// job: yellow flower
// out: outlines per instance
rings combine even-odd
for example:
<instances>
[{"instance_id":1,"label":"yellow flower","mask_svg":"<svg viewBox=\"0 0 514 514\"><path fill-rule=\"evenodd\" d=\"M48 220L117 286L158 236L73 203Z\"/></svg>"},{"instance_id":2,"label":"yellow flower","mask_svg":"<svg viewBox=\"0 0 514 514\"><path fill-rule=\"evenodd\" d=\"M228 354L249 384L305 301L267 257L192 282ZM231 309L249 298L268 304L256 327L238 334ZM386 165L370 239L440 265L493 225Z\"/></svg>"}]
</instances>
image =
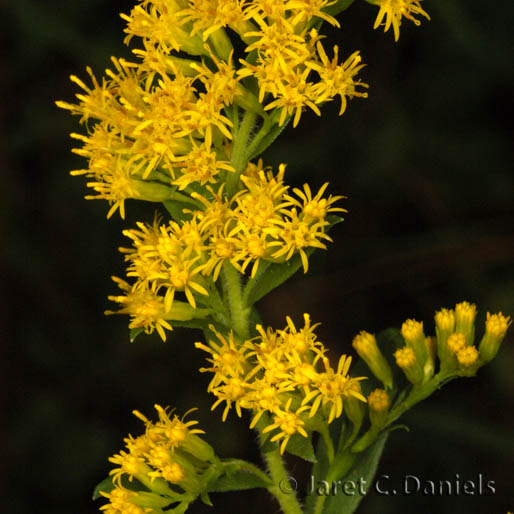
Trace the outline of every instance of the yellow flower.
<instances>
[{"instance_id":1,"label":"yellow flower","mask_svg":"<svg viewBox=\"0 0 514 514\"><path fill-rule=\"evenodd\" d=\"M192 22L192 35L201 32L204 42L213 33L219 29L231 25L236 25L246 20L246 16L242 9L246 0L189 0L188 7L180 11L180 16L184 22Z\"/></svg>"},{"instance_id":2,"label":"yellow flower","mask_svg":"<svg viewBox=\"0 0 514 514\"><path fill-rule=\"evenodd\" d=\"M361 64L361 58L358 51L354 52L343 64L339 64L338 59L338 47L334 45L334 58L330 61L321 43L317 42L317 48L319 59L307 62L307 66L316 71L320 77L320 82L313 86L313 91L316 97L316 103L322 103L331 100L338 94L341 101L339 116L345 112L347 104L346 98L360 97L367 98L367 93L356 89L358 87L367 89L369 85L359 80L354 80L355 75L366 65Z\"/></svg>"},{"instance_id":3,"label":"yellow flower","mask_svg":"<svg viewBox=\"0 0 514 514\"><path fill-rule=\"evenodd\" d=\"M319 410L318 418L327 418L329 423L342 414L344 401L351 398L366 401L357 383L365 377L351 378L347 374L352 359L343 355L339 360L337 370L332 369L328 360L324 355L326 350L321 342L317 341L314 331L317 325L312 325L309 314L304 314L304 326L298 329L291 319L287 317L287 327L277 331L257 325L258 337L242 342L233 340L232 334L227 338L212 328L221 344L210 341L210 347L198 342L196 346L213 355L208 359L212 367L200 369L215 374L208 389L217 398L212 408L226 402L222 417L224 421L232 405L240 417L243 409L253 410L253 416L250 427L254 427L266 412L274 421L264 431L281 430L270 440L275 441L282 440L281 451L285 449L292 434L298 432L304 435L306 418L316 416Z\"/></svg>"},{"instance_id":4,"label":"yellow flower","mask_svg":"<svg viewBox=\"0 0 514 514\"><path fill-rule=\"evenodd\" d=\"M328 359L325 357L321 358L325 368L325 372L319 373L314 385L315 389L305 397L302 403L306 404L314 399L310 409L309 417L313 417L321 406L329 406L328 423L341 416L343 409L343 398L346 396L351 396L366 402L366 400L354 385L354 382L364 379L366 377L352 378L348 377L348 373L352 358L342 354L339 360L337 369L335 370L331 367Z\"/></svg>"},{"instance_id":5,"label":"yellow flower","mask_svg":"<svg viewBox=\"0 0 514 514\"><path fill-rule=\"evenodd\" d=\"M222 160L218 160L216 153L204 144L199 146L194 146L191 152L175 159L174 164L174 169L175 173L180 169L180 176L171 182L178 186L180 190L184 190L191 184L196 182L202 185L209 183L216 183L216 176L220 171L224 171L234 172L234 169L228 161Z\"/></svg>"},{"instance_id":6,"label":"yellow flower","mask_svg":"<svg viewBox=\"0 0 514 514\"><path fill-rule=\"evenodd\" d=\"M277 239L268 245L276 250L271 254L274 259L280 259L289 260L296 253L300 254L303 267L305 274L308 270L308 259L305 248L317 248L326 249L326 245L319 240L333 241L324 231L328 222L320 221L310 224L302 220L298 215L297 211L293 208L288 214L289 218L276 221L277 229L270 231Z\"/></svg>"},{"instance_id":7,"label":"yellow flower","mask_svg":"<svg viewBox=\"0 0 514 514\"><path fill-rule=\"evenodd\" d=\"M209 346L199 342L195 342L195 347L210 353L212 357L207 359L213 366L209 368L200 368L201 372L209 371L215 374L209 387L215 386L231 377L242 377L249 371L248 358L248 348L235 341L233 331L226 337L216 330L214 326L210 324L209 329L216 335L218 342L209 339Z\"/></svg>"},{"instance_id":8,"label":"yellow flower","mask_svg":"<svg viewBox=\"0 0 514 514\"><path fill-rule=\"evenodd\" d=\"M115 312L117 314L128 314L131 318L129 325L129 329L143 328L146 334L150 334L156 329L163 342L166 338L165 329L172 331L172 327L166 320L166 312L163 298L157 295L149 289L141 288L135 288L131 286L125 281L116 277L111 277L125 293L125 295L109 296L108 299L123 305L121 309ZM105 314L115 314L111 311L106 311Z\"/></svg>"},{"instance_id":9,"label":"yellow flower","mask_svg":"<svg viewBox=\"0 0 514 514\"><path fill-rule=\"evenodd\" d=\"M208 50L199 37L192 36L185 25L186 20L179 16L180 6L178 1L157 0L145 1L134 7L129 16L122 13L122 17L127 23L125 43L128 44L133 36L141 37L146 44L158 45L164 50L168 52L172 50L186 52L193 55L207 54Z\"/></svg>"},{"instance_id":10,"label":"yellow flower","mask_svg":"<svg viewBox=\"0 0 514 514\"><path fill-rule=\"evenodd\" d=\"M315 196L313 196L309 185L304 183L303 187L303 191L298 188L294 188L293 192L299 197L301 201L289 195L284 195L284 198L289 201L293 205L299 207L301 210L303 222L304 221L309 223L313 221L323 221L329 213L336 212L347 212L346 209L338 207L332 207L333 204L339 200L345 198L344 196L333 196L331 195L327 198L323 198L323 194L328 186L328 182L323 185Z\"/></svg>"},{"instance_id":11,"label":"yellow flower","mask_svg":"<svg viewBox=\"0 0 514 514\"><path fill-rule=\"evenodd\" d=\"M114 489L108 493L100 491L100 494L109 500L109 503L100 507L100 510L104 511L104 514L143 514L152 510L151 508L144 509L131 502L131 498L133 500L138 498L138 493L125 489L120 485L116 485Z\"/></svg>"},{"instance_id":12,"label":"yellow flower","mask_svg":"<svg viewBox=\"0 0 514 514\"><path fill-rule=\"evenodd\" d=\"M303 426L306 422L300 418L300 414L310 408L307 406L299 407L295 412L291 412L290 408L292 400L291 397L286 404L284 410L280 410L275 413L272 424L267 426L262 432L265 433L278 429L280 429L278 433L272 436L270 440L272 442L282 440L280 447L280 452L283 453L292 435L299 433L305 437L309 437Z\"/></svg>"},{"instance_id":13,"label":"yellow flower","mask_svg":"<svg viewBox=\"0 0 514 514\"><path fill-rule=\"evenodd\" d=\"M419 26L421 22L413 16L419 15L424 17L430 21L429 15L421 8L421 0L372 0L370 2L380 7L373 29L379 28L385 17L384 28L384 32L388 31L391 26L393 27L395 41L398 41L400 28L402 17L406 18Z\"/></svg>"}]
</instances>

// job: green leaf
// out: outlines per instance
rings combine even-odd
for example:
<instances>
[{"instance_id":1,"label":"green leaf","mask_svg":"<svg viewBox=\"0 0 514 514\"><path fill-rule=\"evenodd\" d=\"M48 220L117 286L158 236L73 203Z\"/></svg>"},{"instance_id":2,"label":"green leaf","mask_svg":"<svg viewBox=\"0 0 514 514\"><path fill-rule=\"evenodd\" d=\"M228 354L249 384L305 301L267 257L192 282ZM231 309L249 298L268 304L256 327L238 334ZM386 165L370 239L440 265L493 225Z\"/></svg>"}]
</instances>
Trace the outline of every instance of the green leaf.
<instances>
[{"instance_id":1,"label":"green leaf","mask_svg":"<svg viewBox=\"0 0 514 514\"><path fill-rule=\"evenodd\" d=\"M272 485L271 480L266 480L252 471L251 468L246 467L242 468L239 461L234 461L234 463L227 466L226 469L226 473L224 474L211 484L209 486L209 492L222 492L242 490L257 488L266 488Z\"/></svg>"},{"instance_id":2,"label":"green leaf","mask_svg":"<svg viewBox=\"0 0 514 514\"><path fill-rule=\"evenodd\" d=\"M351 5L355 0L339 0L338 2L322 10L333 16L335 16L341 12L349 8Z\"/></svg>"},{"instance_id":3,"label":"green leaf","mask_svg":"<svg viewBox=\"0 0 514 514\"><path fill-rule=\"evenodd\" d=\"M200 497L202 502L207 505L211 507L213 507L213 504L207 492L203 492Z\"/></svg>"},{"instance_id":4,"label":"green leaf","mask_svg":"<svg viewBox=\"0 0 514 514\"><path fill-rule=\"evenodd\" d=\"M311 472L311 476L318 479L327 475L329 464L327 452L327 448L323 437L319 437L318 442L316 446L316 461L313 466ZM314 512L315 504L318 496L310 494L306 496L305 503L305 512L310 513Z\"/></svg>"},{"instance_id":5,"label":"green leaf","mask_svg":"<svg viewBox=\"0 0 514 514\"><path fill-rule=\"evenodd\" d=\"M138 327L131 329L129 333L130 343L134 342L138 335L140 335L144 330L144 328L142 327Z\"/></svg>"},{"instance_id":6,"label":"green leaf","mask_svg":"<svg viewBox=\"0 0 514 514\"><path fill-rule=\"evenodd\" d=\"M248 156L248 160L251 160L257 157L265 151L277 138L283 131L287 127L290 118L288 118L280 127L277 123L271 128L254 149L251 150L251 154Z\"/></svg>"},{"instance_id":7,"label":"green leaf","mask_svg":"<svg viewBox=\"0 0 514 514\"><path fill-rule=\"evenodd\" d=\"M165 207L168 211L174 221L178 222L188 220L191 218L191 214L185 213L184 210L191 210L194 208L191 204L174 200L171 200L162 202Z\"/></svg>"},{"instance_id":8,"label":"green leaf","mask_svg":"<svg viewBox=\"0 0 514 514\"><path fill-rule=\"evenodd\" d=\"M113 478L114 477L110 476L100 482L95 488L93 492L92 499L95 500L105 497L100 492L109 493L115 488L115 484L113 482ZM129 481L127 477L123 476L121 479L121 485L126 489L137 491L147 491L147 488L144 486L136 479Z\"/></svg>"},{"instance_id":9,"label":"green leaf","mask_svg":"<svg viewBox=\"0 0 514 514\"><path fill-rule=\"evenodd\" d=\"M307 438L297 433L292 436L288 442L286 447L286 451L291 454L301 458L309 462L314 463L316 459L312 443L312 433Z\"/></svg>"},{"instance_id":10,"label":"green leaf","mask_svg":"<svg viewBox=\"0 0 514 514\"><path fill-rule=\"evenodd\" d=\"M382 434L373 445L363 452L359 454L355 463L350 472L345 475L341 480L342 484L354 483L355 487L351 487L352 494L346 494L338 488L338 494L336 494L328 497L323 510L323 514L351 514L355 511L365 495L360 494L361 489L365 493L370 487L376 472L381 455L387 438L387 434ZM362 483L362 487L358 486Z\"/></svg>"},{"instance_id":11,"label":"green leaf","mask_svg":"<svg viewBox=\"0 0 514 514\"><path fill-rule=\"evenodd\" d=\"M259 266L259 270L254 278L249 280L244 290L243 300L246 305L251 306L271 291L280 285L293 275L302 266L301 257L297 254L285 263L278 264L270 263L266 263L262 266ZM306 250L308 256L312 253L313 249Z\"/></svg>"}]
</instances>

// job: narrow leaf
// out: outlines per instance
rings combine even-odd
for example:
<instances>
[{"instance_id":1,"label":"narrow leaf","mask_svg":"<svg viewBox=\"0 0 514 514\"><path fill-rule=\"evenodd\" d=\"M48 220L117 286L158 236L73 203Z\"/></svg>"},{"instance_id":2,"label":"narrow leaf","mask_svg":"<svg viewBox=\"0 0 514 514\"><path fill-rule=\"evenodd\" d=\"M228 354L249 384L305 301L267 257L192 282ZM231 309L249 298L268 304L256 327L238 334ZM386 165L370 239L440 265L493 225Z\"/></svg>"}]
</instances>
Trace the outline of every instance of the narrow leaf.
<instances>
[{"instance_id":1,"label":"narrow leaf","mask_svg":"<svg viewBox=\"0 0 514 514\"><path fill-rule=\"evenodd\" d=\"M297 433L292 436L288 442L286 447L286 451L291 454L301 458L309 462L314 463L316 459L312 443L312 433L307 437L301 436L303 435Z\"/></svg>"},{"instance_id":2,"label":"narrow leaf","mask_svg":"<svg viewBox=\"0 0 514 514\"><path fill-rule=\"evenodd\" d=\"M249 280L245 288L243 300L247 306L251 306L271 291L280 285L293 275L302 266L301 257L297 254L285 263L277 264L271 263L260 273L261 269L254 278ZM306 250L308 257L312 253L313 248Z\"/></svg>"},{"instance_id":3,"label":"narrow leaf","mask_svg":"<svg viewBox=\"0 0 514 514\"><path fill-rule=\"evenodd\" d=\"M349 8L354 1L355 0L339 0L338 2L322 10L333 16L335 16L341 12Z\"/></svg>"},{"instance_id":4,"label":"narrow leaf","mask_svg":"<svg viewBox=\"0 0 514 514\"><path fill-rule=\"evenodd\" d=\"M134 342L138 335L140 335L144 330L144 328L142 327L138 327L131 329L129 333L130 343Z\"/></svg>"},{"instance_id":5,"label":"narrow leaf","mask_svg":"<svg viewBox=\"0 0 514 514\"><path fill-rule=\"evenodd\" d=\"M251 160L257 157L265 151L277 138L281 134L288 124L289 119L286 120L281 127L276 123L267 134L263 138L259 143L256 148L252 149L252 151L248 158Z\"/></svg>"},{"instance_id":6,"label":"narrow leaf","mask_svg":"<svg viewBox=\"0 0 514 514\"><path fill-rule=\"evenodd\" d=\"M359 455L351 471L341 479L341 484L355 484L355 487L346 490L348 494L338 489L338 494L334 495L328 497L323 510L323 514L352 514L357 508L364 497L361 491L365 493L370 487L376 472L381 455L387 438L387 434L382 434L373 445ZM362 487L358 486L362 483Z\"/></svg>"},{"instance_id":7,"label":"narrow leaf","mask_svg":"<svg viewBox=\"0 0 514 514\"><path fill-rule=\"evenodd\" d=\"M192 210L192 205L184 202L180 202L175 200L170 200L162 202L175 222L178 222L188 220L191 218L190 214L184 212L184 210Z\"/></svg>"},{"instance_id":8,"label":"narrow leaf","mask_svg":"<svg viewBox=\"0 0 514 514\"><path fill-rule=\"evenodd\" d=\"M229 473L223 475L210 485L209 492L221 492L243 490L258 488L266 488L270 486L270 483L266 481L262 478L256 475L247 469L239 469L239 470Z\"/></svg>"},{"instance_id":9,"label":"narrow leaf","mask_svg":"<svg viewBox=\"0 0 514 514\"><path fill-rule=\"evenodd\" d=\"M113 477L109 476L100 482L95 488L93 492L92 499L95 500L105 497L100 492L109 493L115 488L115 484L113 482ZM136 479L129 481L127 477L123 476L121 479L121 485L126 489L137 491L147 491L146 487L144 486Z\"/></svg>"}]
</instances>

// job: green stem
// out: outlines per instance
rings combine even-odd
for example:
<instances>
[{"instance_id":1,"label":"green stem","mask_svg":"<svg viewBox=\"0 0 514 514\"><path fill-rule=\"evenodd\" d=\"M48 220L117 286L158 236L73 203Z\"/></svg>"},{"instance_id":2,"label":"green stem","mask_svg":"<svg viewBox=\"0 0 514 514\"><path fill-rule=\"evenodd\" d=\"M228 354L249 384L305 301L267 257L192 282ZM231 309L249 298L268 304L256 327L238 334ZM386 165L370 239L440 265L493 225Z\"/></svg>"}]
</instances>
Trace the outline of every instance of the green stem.
<instances>
[{"instance_id":1,"label":"green stem","mask_svg":"<svg viewBox=\"0 0 514 514\"><path fill-rule=\"evenodd\" d=\"M418 403L425 399L432 394L446 382L458 376L455 372L445 372L441 371L426 383L422 385L414 386L406 398L391 410L384 425L379 427L373 426L352 446L352 452L359 452L363 451L375 441L383 429L387 428L394 422L404 413Z\"/></svg>"},{"instance_id":2,"label":"green stem","mask_svg":"<svg viewBox=\"0 0 514 514\"><path fill-rule=\"evenodd\" d=\"M327 455L329 463L330 464L332 464L334 457L334 447L330 434L329 430L328 425L322 425L320 428L320 432L326 446L327 450Z\"/></svg>"},{"instance_id":3,"label":"green stem","mask_svg":"<svg viewBox=\"0 0 514 514\"><path fill-rule=\"evenodd\" d=\"M269 472L273 481L274 485L268 488L268 491L273 494L279 503L284 514L302 514L302 510L297 498L295 489L290 482L291 478L287 472L281 455L277 446L274 450L262 453L268 466Z\"/></svg>"},{"instance_id":4,"label":"green stem","mask_svg":"<svg viewBox=\"0 0 514 514\"><path fill-rule=\"evenodd\" d=\"M405 400L392 409L388 417L387 425L389 425L398 419L406 411L432 394L445 382L449 379L456 377L454 372L446 373L440 372L427 382L421 386L413 388Z\"/></svg>"},{"instance_id":5,"label":"green stem","mask_svg":"<svg viewBox=\"0 0 514 514\"><path fill-rule=\"evenodd\" d=\"M224 465L233 465L238 468L236 469L245 470L251 473L260 478L265 482L270 482L270 478L264 471L254 464L244 460L240 459L232 459L224 461L223 462Z\"/></svg>"},{"instance_id":6,"label":"green stem","mask_svg":"<svg viewBox=\"0 0 514 514\"><path fill-rule=\"evenodd\" d=\"M338 456L328 470L325 480L330 484L344 477L350 470L355 462L356 457L357 456L347 449L342 455ZM328 495L319 495L317 498L313 514L321 514Z\"/></svg>"},{"instance_id":7,"label":"green stem","mask_svg":"<svg viewBox=\"0 0 514 514\"><path fill-rule=\"evenodd\" d=\"M224 296L228 301L230 312L232 329L244 340L250 339L249 321L250 309L243 303L243 294L241 280L241 274L230 262L226 261L223 265L221 272L225 294Z\"/></svg>"},{"instance_id":8,"label":"green stem","mask_svg":"<svg viewBox=\"0 0 514 514\"><path fill-rule=\"evenodd\" d=\"M250 111L246 111L237 131L234 136L231 158L231 163L235 170L235 172L229 174L227 178L227 193L231 196L236 192L240 177L241 174L246 168L248 160L248 150L247 148L249 139L254 126L255 120L257 115Z\"/></svg>"},{"instance_id":9,"label":"green stem","mask_svg":"<svg viewBox=\"0 0 514 514\"><path fill-rule=\"evenodd\" d=\"M248 155L252 155L255 150L263 139L269 132L275 123L269 115L265 120L262 126L248 147Z\"/></svg>"}]
</instances>

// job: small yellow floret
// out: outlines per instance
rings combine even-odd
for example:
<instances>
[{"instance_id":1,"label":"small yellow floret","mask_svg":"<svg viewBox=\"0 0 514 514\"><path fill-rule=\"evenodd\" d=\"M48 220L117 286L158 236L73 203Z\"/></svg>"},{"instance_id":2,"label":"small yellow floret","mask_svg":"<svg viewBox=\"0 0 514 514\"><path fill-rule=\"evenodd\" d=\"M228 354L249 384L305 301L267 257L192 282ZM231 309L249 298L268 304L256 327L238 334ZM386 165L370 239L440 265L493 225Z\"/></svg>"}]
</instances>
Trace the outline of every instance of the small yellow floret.
<instances>
[{"instance_id":1,"label":"small yellow floret","mask_svg":"<svg viewBox=\"0 0 514 514\"><path fill-rule=\"evenodd\" d=\"M465 322L472 323L476 316L476 305L465 301L460 303L455 306L455 314L457 319L464 323Z\"/></svg>"},{"instance_id":2,"label":"small yellow floret","mask_svg":"<svg viewBox=\"0 0 514 514\"><path fill-rule=\"evenodd\" d=\"M352 345L359 354L359 355L363 354L367 354L375 348L376 344L376 340L375 336L365 331L361 331L360 333L355 336L352 342Z\"/></svg>"},{"instance_id":3,"label":"small yellow floret","mask_svg":"<svg viewBox=\"0 0 514 514\"><path fill-rule=\"evenodd\" d=\"M410 319L405 321L402 325L401 330L402 335L407 343L411 343L416 341L423 333L423 323L417 321L413 319Z\"/></svg>"},{"instance_id":4,"label":"small yellow floret","mask_svg":"<svg viewBox=\"0 0 514 514\"><path fill-rule=\"evenodd\" d=\"M511 318L509 316L505 316L500 312L492 315L489 313L487 313L486 324L486 333L491 335L496 338L503 338L508 328L512 322Z\"/></svg>"},{"instance_id":5,"label":"small yellow floret","mask_svg":"<svg viewBox=\"0 0 514 514\"><path fill-rule=\"evenodd\" d=\"M457 357L458 361L461 366L465 367L469 367L473 365L477 362L479 354L478 350L473 346L463 348L457 352Z\"/></svg>"},{"instance_id":6,"label":"small yellow floret","mask_svg":"<svg viewBox=\"0 0 514 514\"><path fill-rule=\"evenodd\" d=\"M456 354L462 349L466 346L466 336L462 333L458 332L452 334L448 337L447 344L452 353Z\"/></svg>"},{"instance_id":7,"label":"small yellow floret","mask_svg":"<svg viewBox=\"0 0 514 514\"><path fill-rule=\"evenodd\" d=\"M444 308L440 311L436 312L435 316L435 320L436 326L439 330L446 331L453 331L455 324L455 314L453 310Z\"/></svg>"},{"instance_id":8,"label":"small yellow floret","mask_svg":"<svg viewBox=\"0 0 514 514\"><path fill-rule=\"evenodd\" d=\"M412 366L415 364L416 360L415 354L411 347L406 347L397 350L394 355L396 362L400 368L404 369Z\"/></svg>"},{"instance_id":9,"label":"small yellow floret","mask_svg":"<svg viewBox=\"0 0 514 514\"><path fill-rule=\"evenodd\" d=\"M369 408L377 413L381 413L385 411L389 408L390 404L390 400L389 396L385 390L381 389L376 389L371 393L369 394L368 399Z\"/></svg>"}]
</instances>

